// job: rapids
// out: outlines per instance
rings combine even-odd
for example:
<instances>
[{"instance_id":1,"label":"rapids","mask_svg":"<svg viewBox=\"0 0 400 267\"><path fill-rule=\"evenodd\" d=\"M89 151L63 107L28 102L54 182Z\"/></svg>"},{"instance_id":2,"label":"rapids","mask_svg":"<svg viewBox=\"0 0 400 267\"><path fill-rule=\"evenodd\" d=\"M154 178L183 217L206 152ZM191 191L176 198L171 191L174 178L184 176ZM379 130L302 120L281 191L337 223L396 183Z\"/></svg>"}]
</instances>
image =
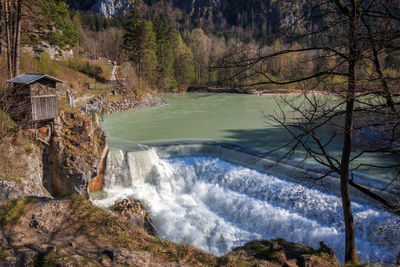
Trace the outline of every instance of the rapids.
<instances>
[{"instance_id":1,"label":"rapids","mask_svg":"<svg viewBox=\"0 0 400 267\"><path fill-rule=\"evenodd\" d=\"M162 237L169 240L193 245L216 255L221 255L229 252L231 248L255 239L270 239L280 237L290 241L318 248L320 240L333 249L342 263L344 258L344 225L340 198L328 191L319 190L275 176L260 172L213 157L188 157L160 159L154 149L144 149L136 152L111 151L108 156L105 177L104 196L93 200L96 205L108 208L117 200L125 198L134 198L140 200L145 206ZM400 250L400 233L393 231L378 232L377 227L394 223L395 219L391 214L374 206L353 202L352 204L355 222L357 251L361 262L382 263L395 263L396 251Z\"/></svg>"}]
</instances>

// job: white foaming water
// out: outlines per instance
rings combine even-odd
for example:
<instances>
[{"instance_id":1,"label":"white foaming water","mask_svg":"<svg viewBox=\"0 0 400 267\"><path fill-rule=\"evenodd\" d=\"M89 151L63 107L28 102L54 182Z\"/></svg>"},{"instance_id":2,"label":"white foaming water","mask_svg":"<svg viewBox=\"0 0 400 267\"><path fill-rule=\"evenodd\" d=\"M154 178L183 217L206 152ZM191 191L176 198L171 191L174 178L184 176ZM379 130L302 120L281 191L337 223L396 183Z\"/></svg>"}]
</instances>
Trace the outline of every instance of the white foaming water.
<instances>
[{"instance_id":1,"label":"white foaming water","mask_svg":"<svg viewBox=\"0 0 400 267\"><path fill-rule=\"evenodd\" d=\"M171 241L187 243L217 255L225 254L233 247L241 245L248 241L256 239L268 239L280 237L290 241L318 248L319 242L323 241L336 252L339 260L343 262L344 256L344 227L340 198L331 194L314 189L237 165L231 164L216 158L196 157L160 159L153 149L131 152L118 151L109 153L105 177L105 188L106 198L93 201L96 205L107 208L113 205L114 201L126 198L134 198L143 202L162 237ZM363 204L352 202L356 231L356 242L359 258L362 262L383 263L395 263L396 251L400 249L400 234L394 231L379 234L376 227L392 224L395 218L387 212Z\"/></svg>"}]
</instances>

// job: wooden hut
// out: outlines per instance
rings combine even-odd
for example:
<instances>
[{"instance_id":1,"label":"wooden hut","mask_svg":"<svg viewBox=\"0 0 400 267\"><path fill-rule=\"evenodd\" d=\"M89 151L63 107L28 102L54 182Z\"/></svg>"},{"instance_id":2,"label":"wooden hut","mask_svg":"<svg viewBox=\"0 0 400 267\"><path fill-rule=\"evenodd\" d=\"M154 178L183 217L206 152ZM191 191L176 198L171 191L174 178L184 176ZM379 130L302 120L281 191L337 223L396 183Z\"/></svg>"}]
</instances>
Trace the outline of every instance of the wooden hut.
<instances>
[{"instance_id":1,"label":"wooden hut","mask_svg":"<svg viewBox=\"0 0 400 267\"><path fill-rule=\"evenodd\" d=\"M12 95L13 102L11 106L11 116L15 121L22 122L32 122L36 124L38 122L52 120L58 116L57 87L56 88L57 83L65 83L61 80L46 74L22 74L7 81L13 84L13 97Z\"/></svg>"}]
</instances>

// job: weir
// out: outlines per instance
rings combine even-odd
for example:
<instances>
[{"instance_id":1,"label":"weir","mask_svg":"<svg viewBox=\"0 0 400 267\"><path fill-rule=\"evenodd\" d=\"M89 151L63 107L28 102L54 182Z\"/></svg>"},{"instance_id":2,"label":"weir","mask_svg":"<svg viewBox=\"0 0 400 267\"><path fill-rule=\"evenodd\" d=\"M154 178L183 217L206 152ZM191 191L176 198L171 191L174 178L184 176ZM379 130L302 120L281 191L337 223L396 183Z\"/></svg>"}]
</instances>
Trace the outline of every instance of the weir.
<instances>
[{"instance_id":1,"label":"weir","mask_svg":"<svg viewBox=\"0 0 400 267\"><path fill-rule=\"evenodd\" d=\"M187 140L185 141L155 142L143 144L115 145L115 148L127 152L132 158L132 152L138 156L138 160L144 160L140 154L146 155L148 153L152 154L156 153L158 157L166 159L166 158L198 156L209 157L216 157L228 162L236 164L290 180L291 181L303 183L310 187L317 188L338 195L340 194L340 183L339 176L335 174L331 174L321 179L322 175L329 171L325 168L314 164L292 159L281 159L282 155L277 153L272 153L263 149L232 143L212 141L193 141ZM394 202L399 201L400 192L400 188L397 184L385 179L361 173L354 172L352 177L353 181L389 201ZM380 205L374 200L358 190L351 188L351 193L352 199L366 203ZM148 155L146 159L150 159Z\"/></svg>"},{"instance_id":2,"label":"weir","mask_svg":"<svg viewBox=\"0 0 400 267\"><path fill-rule=\"evenodd\" d=\"M344 230L338 177L330 176L321 180L316 179L323 169L314 165L309 165L295 161L276 161L280 157L263 150L229 143L190 141L121 146L122 151L115 147L108 154L103 195L92 202L107 209L117 200L125 198L134 198L141 201L150 214L162 237L171 241L188 243L217 255L222 255L234 247L255 239L268 239L282 237L290 241L318 248L319 242L323 241L337 253L339 260L343 260ZM352 197L356 231L356 239L360 261L379 263L395 263L396 251L400 249L400 234L394 230L377 233L376 225L389 225L395 219L391 214L383 210L380 205L358 191L353 191ZM382 188L387 187L386 182L376 178L369 180L360 175L354 178L379 194ZM394 185L384 197L394 197L398 189Z\"/></svg>"}]
</instances>

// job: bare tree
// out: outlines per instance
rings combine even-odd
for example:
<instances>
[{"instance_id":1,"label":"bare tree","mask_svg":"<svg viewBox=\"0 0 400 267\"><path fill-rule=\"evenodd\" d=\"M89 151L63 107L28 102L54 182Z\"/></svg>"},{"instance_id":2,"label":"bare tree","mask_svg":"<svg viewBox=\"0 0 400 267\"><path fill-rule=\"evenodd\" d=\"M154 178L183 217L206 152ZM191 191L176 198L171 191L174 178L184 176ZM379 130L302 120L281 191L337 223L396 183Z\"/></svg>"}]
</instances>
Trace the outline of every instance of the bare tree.
<instances>
[{"instance_id":1,"label":"bare tree","mask_svg":"<svg viewBox=\"0 0 400 267\"><path fill-rule=\"evenodd\" d=\"M3 3L4 2L0 1L0 56L2 55L3 45L2 47L3 43L2 45L3 39L3 27L2 23L4 14L3 13Z\"/></svg>"},{"instance_id":2,"label":"bare tree","mask_svg":"<svg viewBox=\"0 0 400 267\"><path fill-rule=\"evenodd\" d=\"M13 76L17 76L19 73L20 44L21 34L21 12L23 0L1 0L2 14L3 14L2 23L4 25L7 51L7 55L8 73L10 79Z\"/></svg>"},{"instance_id":3,"label":"bare tree","mask_svg":"<svg viewBox=\"0 0 400 267\"><path fill-rule=\"evenodd\" d=\"M285 156L289 156L300 148L306 152L306 156L326 167L327 171L321 175L320 179L336 172L340 177L340 186L345 228L345 263L358 263L356 251L354 222L350 199L350 185L381 202L387 207L398 213L398 209L387 200L355 182L352 178L353 172L362 168L390 169L399 166L398 161L384 164L363 162L359 157L373 153L394 157L399 157L400 134L399 129L400 117L398 110L400 104L397 92L398 72L385 64L385 59L399 57L400 25L399 15L400 0L319 0L304 2L304 10L299 11L296 18L290 18L294 21L288 28L284 40L289 42L302 41L304 47L283 49L279 51L260 51L259 56L243 58L243 53L230 58L220 67L236 69L234 77L249 76L249 70L253 79L241 86L258 86L267 84L286 85L296 83L302 89L304 97L302 106L286 98L282 98L283 103L299 114L299 118L290 118L283 110L279 116L270 116L273 120L287 130L293 139L288 143L292 147ZM278 57L290 54L300 54L308 56L303 59L303 67L307 62L326 62L316 69L304 69L290 79L280 80L265 72L258 66L265 64ZM372 144L366 141L368 137L366 133L371 131L379 135L380 140L379 144ZM335 141L341 143L341 154L334 154L328 148ZM329 100L319 97L312 92L316 89L324 90L332 96ZM332 130L329 138L323 138L320 132L325 128ZM354 141L354 137L365 141L360 144ZM325 63L333 60L333 64Z\"/></svg>"}]
</instances>

